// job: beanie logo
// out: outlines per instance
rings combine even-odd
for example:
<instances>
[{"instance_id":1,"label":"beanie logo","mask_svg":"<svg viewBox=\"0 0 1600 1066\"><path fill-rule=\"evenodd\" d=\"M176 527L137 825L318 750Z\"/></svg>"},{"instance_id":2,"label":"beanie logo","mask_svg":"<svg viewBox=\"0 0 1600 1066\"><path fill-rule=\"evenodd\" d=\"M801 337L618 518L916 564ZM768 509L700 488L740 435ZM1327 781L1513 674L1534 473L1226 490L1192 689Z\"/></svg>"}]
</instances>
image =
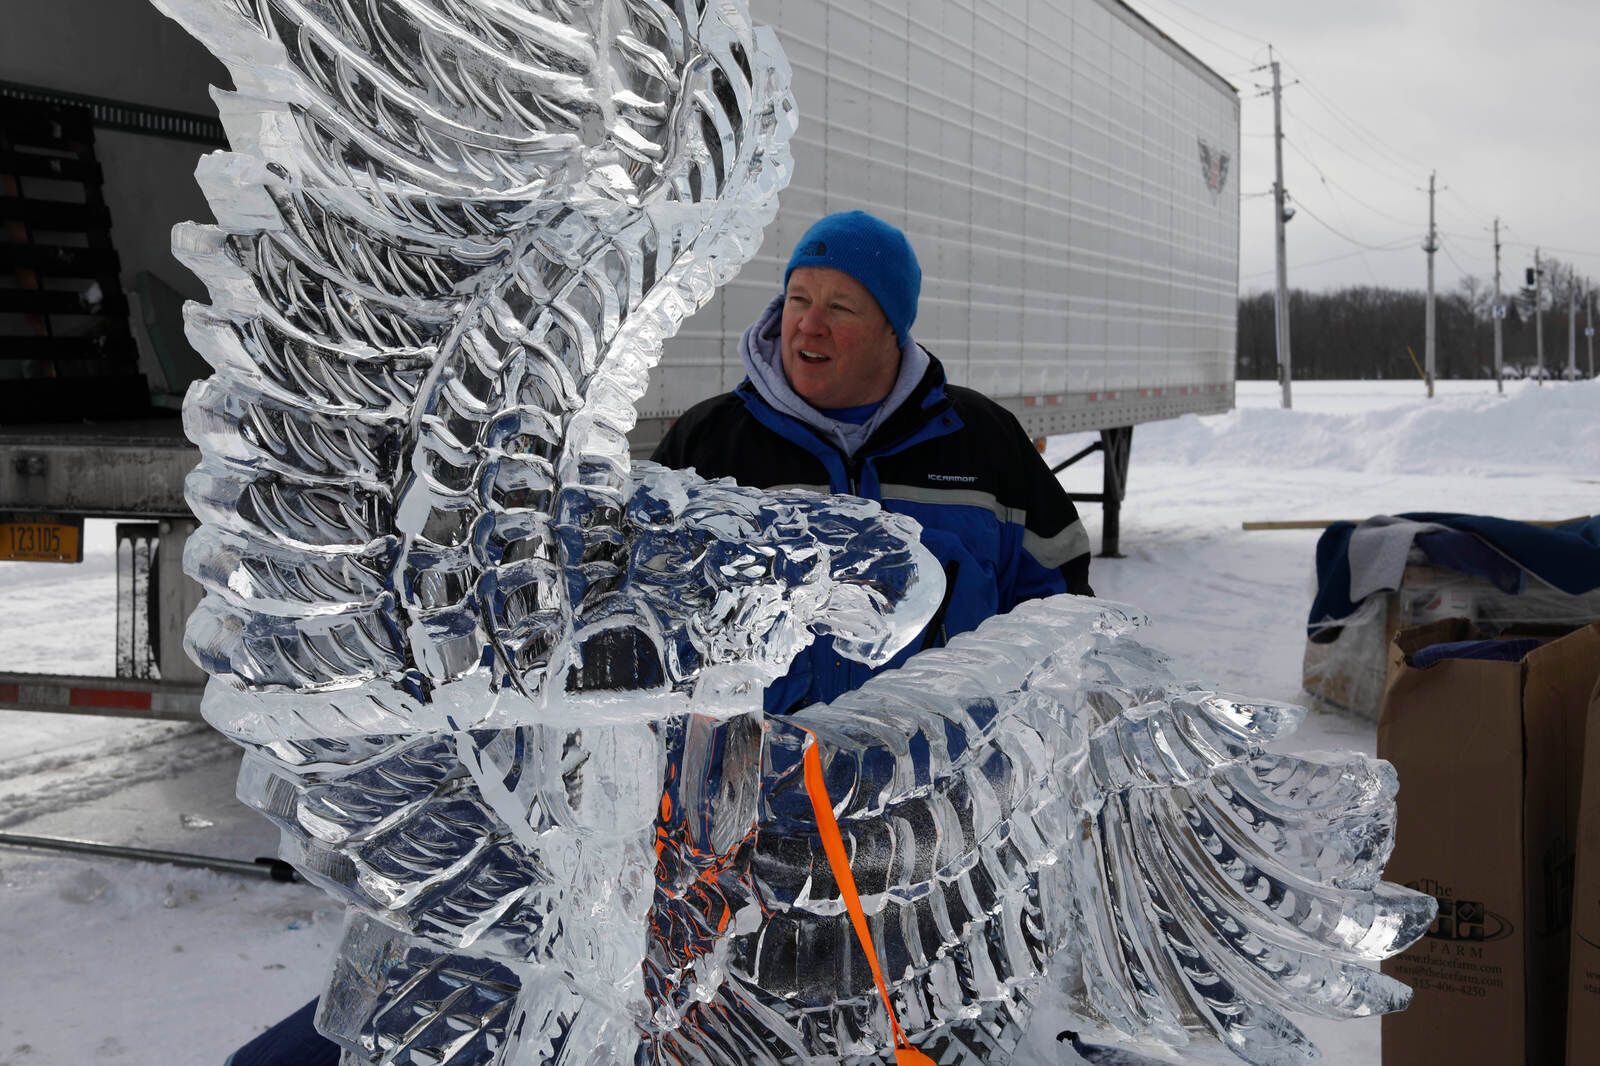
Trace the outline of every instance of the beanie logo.
<instances>
[{"instance_id":1,"label":"beanie logo","mask_svg":"<svg viewBox=\"0 0 1600 1066\"><path fill-rule=\"evenodd\" d=\"M826 242L821 241L812 241L803 246L798 253L802 256L826 256L828 253L828 247Z\"/></svg>"}]
</instances>

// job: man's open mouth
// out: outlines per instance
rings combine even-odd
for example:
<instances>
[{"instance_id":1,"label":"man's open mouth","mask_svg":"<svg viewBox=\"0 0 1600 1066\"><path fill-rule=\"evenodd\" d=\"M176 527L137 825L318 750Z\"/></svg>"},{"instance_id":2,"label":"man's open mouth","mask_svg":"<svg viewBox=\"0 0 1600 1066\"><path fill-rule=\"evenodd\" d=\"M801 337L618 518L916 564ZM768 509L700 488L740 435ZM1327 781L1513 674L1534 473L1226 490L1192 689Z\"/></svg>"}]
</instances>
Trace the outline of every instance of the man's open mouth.
<instances>
[{"instance_id":1,"label":"man's open mouth","mask_svg":"<svg viewBox=\"0 0 1600 1066\"><path fill-rule=\"evenodd\" d=\"M800 350L799 355L802 361L810 363L817 363L826 362L828 357L820 354L805 350Z\"/></svg>"}]
</instances>

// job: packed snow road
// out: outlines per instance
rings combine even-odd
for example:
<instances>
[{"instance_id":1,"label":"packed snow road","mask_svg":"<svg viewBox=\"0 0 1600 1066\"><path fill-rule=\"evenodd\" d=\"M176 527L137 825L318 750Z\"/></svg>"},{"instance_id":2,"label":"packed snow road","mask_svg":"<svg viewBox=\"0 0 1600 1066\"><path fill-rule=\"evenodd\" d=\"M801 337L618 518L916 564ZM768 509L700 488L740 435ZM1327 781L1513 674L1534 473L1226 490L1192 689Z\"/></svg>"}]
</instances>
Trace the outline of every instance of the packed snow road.
<instances>
[{"instance_id":1,"label":"packed snow road","mask_svg":"<svg viewBox=\"0 0 1600 1066\"><path fill-rule=\"evenodd\" d=\"M1431 403L1416 382L1298 383L1295 411L1279 410L1275 385L1247 382L1239 387L1239 409L1227 415L1139 427L1121 533L1124 559L1096 559L1091 578L1101 596L1135 604L1153 616L1145 641L1188 661L1194 675L1247 695L1292 699L1297 695L1316 530L1242 532L1246 520L1340 519L1411 510L1450 510L1526 519L1559 519L1595 512L1600 484L1600 384L1509 384L1504 398L1487 382L1444 382ZM339 934L340 911L314 889L198 870L0 847L0 940L10 948L0 974L0 1066L77 1066L94 1063L218 1066L232 1049L316 994ZM231 746L199 726L0 711L0 830L250 859L274 853L274 832L231 798L238 759ZM7 610L0 627L0 669L82 673L110 672L115 586L108 531L100 529L79 567L0 565ZM1332 1066L1372 1066L1379 1061L1378 1021L1303 1024ZM1374 750L1371 723L1315 714L1285 748ZM1071 1064L1076 1057L1053 1042L1066 1020L1043 1017L1029 1042L1040 1062ZM1099 471L1091 462L1066 473L1068 487L1098 492ZM1063 459L1084 441L1054 440L1046 457ZM1085 517L1098 544L1099 512L1089 507Z\"/></svg>"}]
</instances>

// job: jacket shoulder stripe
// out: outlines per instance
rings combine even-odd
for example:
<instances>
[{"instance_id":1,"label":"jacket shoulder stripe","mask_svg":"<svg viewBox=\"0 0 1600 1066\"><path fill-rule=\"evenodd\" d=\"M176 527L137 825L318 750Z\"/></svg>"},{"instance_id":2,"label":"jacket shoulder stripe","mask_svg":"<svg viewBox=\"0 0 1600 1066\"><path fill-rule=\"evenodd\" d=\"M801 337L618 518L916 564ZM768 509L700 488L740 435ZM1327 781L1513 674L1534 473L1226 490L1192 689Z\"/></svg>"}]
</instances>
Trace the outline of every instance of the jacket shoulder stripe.
<instances>
[{"instance_id":1,"label":"jacket shoulder stripe","mask_svg":"<svg viewBox=\"0 0 1600 1066\"><path fill-rule=\"evenodd\" d=\"M976 489L964 488L944 488L898 484L883 484L880 489L880 497L886 501L892 500L931 505L965 505L987 510L1003 522L1025 525L1027 513L1024 509L1008 507L1001 503L993 494Z\"/></svg>"},{"instance_id":2,"label":"jacket shoulder stripe","mask_svg":"<svg viewBox=\"0 0 1600 1066\"><path fill-rule=\"evenodd\" d=\"M1075 520L1054 536L1046 538L1030 530L1024 532L1022 548L1041 565L1049 569L1058 568L1076 557L1087 554L1091 551L1091 540L1080 519Z\"/></svg>"}]
</instances>

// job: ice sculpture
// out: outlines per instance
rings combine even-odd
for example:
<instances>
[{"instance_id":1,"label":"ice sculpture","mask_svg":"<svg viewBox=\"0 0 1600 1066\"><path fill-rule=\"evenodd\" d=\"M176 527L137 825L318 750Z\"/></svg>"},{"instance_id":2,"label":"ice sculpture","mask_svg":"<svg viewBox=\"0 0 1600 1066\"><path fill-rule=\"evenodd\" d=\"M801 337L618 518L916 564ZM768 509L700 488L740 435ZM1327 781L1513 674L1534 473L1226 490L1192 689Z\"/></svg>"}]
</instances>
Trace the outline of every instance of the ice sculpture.
<instances>
[{"instance_id":1,"label":"ice sculpture","mask_svg":"<svg viewBox=\"0 0 1600 1066\"><path fill-rule=\"evenodd\" d=\"M864 662L885 662L932 614L942 580L910 522L859 500L755 491L629 461L625 436L663 339L753 254L787 176L794 111L783 53L731 0L156 0L228 64L238 91L217 95L234 151L206 157L199 171L218 225L179 227L174 247L209 286L213 303L189 308L189 333L218 371L187 398L186 429L203 450L188 496L202 522L185 563L209 593L188 627L189 650L213 674L204 713L246 749L239 794L283 828L284 854L352 914L318 1020L352 1065L877 1062L903 1037L938 1063L1010 1061L1038 1002L1066 1002L1082 1037L1144 1049L1220 1049L1257 1064L1301 1063L1314 1053L1283 1012L1359 1015L1402 1006L1407 990L1361 965L1403 948L1429 924L1432 900L1380 882L1393 824L1393 771L1357 756L1325 762L1264 754L1262 744L1294 726L1294 708L1236 700L1175 679L1162 658L1125 635L1137 620L1121 607L1069 597L1027 605L825 707L765 720L759 693L817 633ZM884 993L853 933L867 928ZM818 835L838 824L836 862Z\"/></svg>"}]
</instances>

